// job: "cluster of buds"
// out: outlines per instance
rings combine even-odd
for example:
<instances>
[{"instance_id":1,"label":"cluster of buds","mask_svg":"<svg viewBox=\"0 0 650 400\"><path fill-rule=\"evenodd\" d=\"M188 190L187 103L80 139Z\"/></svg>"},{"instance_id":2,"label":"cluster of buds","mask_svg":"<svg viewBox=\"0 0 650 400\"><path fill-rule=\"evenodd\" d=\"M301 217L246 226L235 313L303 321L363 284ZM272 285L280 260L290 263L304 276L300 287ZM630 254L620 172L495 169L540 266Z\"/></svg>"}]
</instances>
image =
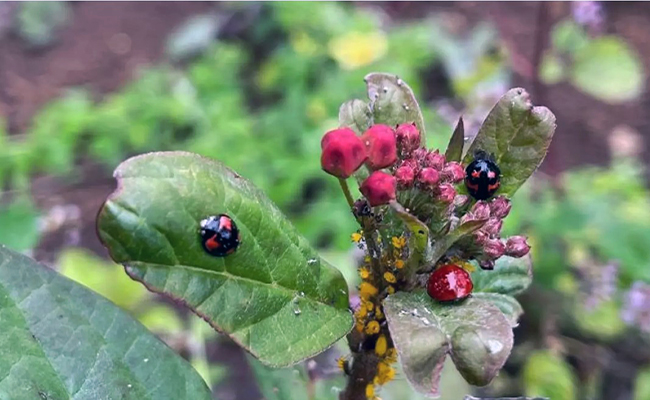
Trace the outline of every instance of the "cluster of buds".
<instances>
[{"instance_id":1,"label":"cluster of buds","mask_svg":"<svg viewBox=\"0 0 650 400\"><path fill-rule=\"evenodd\" d=\"M510 201L501 195L488 202L483 200L476 202L470 210L461 219L461 223L472 221L486 221L484 225L472 235L470 239L471 243L466 240L467 258L474 258L478 260L480 266L484 269L493 269L496 260L504 255L517 258L522 257L529 253L530 248L524 236L514 236L510 237L505 241L501 239L501 231L503 223L503 219L509 214L511 207Z\"/></svg>"}]
</instances>

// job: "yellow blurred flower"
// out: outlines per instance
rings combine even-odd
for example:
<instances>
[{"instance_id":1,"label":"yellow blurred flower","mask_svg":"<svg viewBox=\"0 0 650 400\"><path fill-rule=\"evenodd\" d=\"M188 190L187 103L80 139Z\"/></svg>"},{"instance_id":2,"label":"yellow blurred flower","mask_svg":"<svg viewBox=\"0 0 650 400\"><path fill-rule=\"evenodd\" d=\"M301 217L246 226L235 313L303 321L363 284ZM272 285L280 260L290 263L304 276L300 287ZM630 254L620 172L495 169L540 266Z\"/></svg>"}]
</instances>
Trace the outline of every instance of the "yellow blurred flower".
<instances>
[{"instance_id":1,"label":"yellow blurred flower","mask_svg":"<svg viewBox=\"0 0 650 400\"><path fill-rule=\"evenodd\" d=\"M291 35L290 40L291 45L295 52L301 55L307 56L311 56L316 54L319 50L319 46L317 42L312 39L310 35L303 31L300 31L296 33Z\"/></svg>"},{"instance_id":2,"label":"yellow blurred flower","mask_svg":"<svg viewBox=\"0 0 650 400\"><path fill-rule=\"evenodd\" d=\"M328 47L330 56L344 69L351 70L365 66L383 57L387 53L388 44L386 36L380 31L366 33L358 32L350 32L330 40Z\"/></svg>"}]
</instances>

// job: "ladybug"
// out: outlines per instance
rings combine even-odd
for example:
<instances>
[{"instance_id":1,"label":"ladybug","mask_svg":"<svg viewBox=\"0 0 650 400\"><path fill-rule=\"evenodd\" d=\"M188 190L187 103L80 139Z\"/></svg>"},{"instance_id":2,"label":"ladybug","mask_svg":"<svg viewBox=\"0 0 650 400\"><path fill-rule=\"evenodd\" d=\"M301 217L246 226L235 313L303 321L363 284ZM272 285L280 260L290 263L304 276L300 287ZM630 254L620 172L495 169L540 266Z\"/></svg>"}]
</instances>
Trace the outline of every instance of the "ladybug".
<instances>
[{"instance_id":1,"label":"ladybug","mask_svg":"<svg viewBox=\"0 0 650 400\"><path fill-rule=\"evenodd\" d=\"M241 240L239 231L235 223L232 218L225 214L220 214L216 216L210 216L204 219L200 223L200 233L202 244L207 253L214 256L223 257L234 253L240 244Z\"/></svg>"},{"instance_id":2,"label":"ladybug","mask_svg":"<svg viewBox=\"0 0 650 400\"><path fill-rule=\"evenodd\" d=\"M500 170L492 158L483 152L477 152L475 158L466 168L465 184L471 196L478 200L484 200L490 198L496 192L500 185Z\"/></svg>"},{"instance_id":3,"label":"ladybug","mask_svg":"<svg viewBox=\"0 0 650 400\"><path fill-rule=\"evenodd\" d=\"M435 269L429 278L427 286L427 291L430 297L439 302L447 302L463 300L471 294L473 288L473 284L470 275L466 270L455 264L446 264Z\"/></svg>"}]
</instances>

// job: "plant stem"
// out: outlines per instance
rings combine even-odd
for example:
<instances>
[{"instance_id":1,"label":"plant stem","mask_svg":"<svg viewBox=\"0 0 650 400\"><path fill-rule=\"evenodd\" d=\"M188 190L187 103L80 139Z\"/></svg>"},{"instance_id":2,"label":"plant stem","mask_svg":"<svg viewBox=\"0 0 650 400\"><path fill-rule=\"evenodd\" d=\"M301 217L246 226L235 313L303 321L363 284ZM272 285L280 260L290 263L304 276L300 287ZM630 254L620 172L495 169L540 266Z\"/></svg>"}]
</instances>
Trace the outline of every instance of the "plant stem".
<instances>
[{"instance_id":1,"label":"plant stem","mask_svg":"<svg viewBox=\"0 0 650 400\"><path fill-rule=\"evenodd\" d=\"M374 353L375 352L362 350L358 353L353 348L353 360L351 372L347 381L346 387L339 397L339 400L366 400L366 388L368 384L372 384L377 367L378 359ZM348 337L349 342L352 348L353 340L349 337L353 334Z\"/></svg>"},{"instance_id":2,"label":"plant stem","mask_svg":"<svg viewBox=\"0 0 650 400\"><path fill-rule=\"evenodd\" d=\"M339 182L342 190L351 209L354 207L354 201L350 192L349 187L347 183L347 179L339 178Z\"/></svg>"}]
</instances>

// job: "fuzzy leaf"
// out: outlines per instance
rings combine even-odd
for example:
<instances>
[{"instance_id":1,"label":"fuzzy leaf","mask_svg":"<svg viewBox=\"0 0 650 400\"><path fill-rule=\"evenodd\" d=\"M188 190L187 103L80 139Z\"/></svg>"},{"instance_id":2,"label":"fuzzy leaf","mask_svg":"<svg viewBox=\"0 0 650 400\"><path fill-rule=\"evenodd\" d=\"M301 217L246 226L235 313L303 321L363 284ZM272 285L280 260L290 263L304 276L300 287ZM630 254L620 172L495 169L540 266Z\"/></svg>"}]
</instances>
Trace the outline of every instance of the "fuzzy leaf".
<instances>
[{"instance_id":1,"label":"fuzzy leaf","mask_svg":"<svg viewBox=\"0 0 650 400\"><path fill-rule=\"evenodd\" d=\"M545 107L533 107L528 94L524 89L516 88L508 91L490 112L468 150L464 159L465 164L471 163L476 151L483 151L493 155L502 172L501 185L496 194L512 196L517 190L532 174L542 162L546 154L556 127L555 117L551 111Z\"/></svg>"},{"instance_id":2,"label":"fuzzy leaf","mask_svg":"<svg viewBox=\"0 0 650 400\"><path fill-rule=\"evenodd\" d=\"M496 261L495 266L493 270L484 270L479 268L471 274L475 292L483 292L498 293L510 295L515 295L526 290L531 283L533 278L532 271L532 260L529 254L523 257L517 258L503 256Z\"/></svg>"},{"instance_id":3,"label":"fuzzy leaf","mask_svg":"<svg viewBox=\"0 0 650 400\"><path fill-rule=\"evenodd\" d=\"M26 257L0 245L0 398L16 400L49 399L77 399L81 400L118 399L144 400L149 399L211 399L210 390L192 367L140 324L108 300Z\"/></svg>"},{"instance_id":4,"label":"fuzzy leaf","mask_svg":"<svg viewBox=\"0 0 650 400\"><path fill-rule=\"evenodd\" d=\"M125 265L127 273L153 291L165 294L187 305L216 329L227 334L265 364L276 366L290 365L322 351L349 332L353 320L348 309L348 288L340 272L322 260L269 199L248 181L218 162L189 153L179 152L150 153L130 159L120 165L115 172L119 189L107 200L98 217L98 233L116 261ZM234 254L221 258L211 256L203 250L199 235L199 221L207 216L221 213L227 213L240 228L241 244Z\"/></svg>"},{"instance_id":5,"label":"fuzzy leaf","mask_svg":"<svg viewBox=\"0 0 650 400\"><path fill-rule=\"evenodd\" d=\"M485 300L471 297L460 304L443 304L435 302L423 291L416 292L400 292L390 296L384 302L384 308L391 336L398 351L404 372L411 385L419 392L431 396L438 396L438 385L441 371L445 358L449 354L458 370L468 383L480 386L488 385L504 364L513 346L513 335L510 322L498 308Z\"/></svg>"},{"instance_id":6,"label":"fuzzy leaf","mask_svg":"<svg viewBox=\"0 0 650 400\"><path fill-rule=\"evenodd\" d=\"M464 125L464 120L460 117L450 139L445 155L445 157L448 162L453 161L459 162L462 157L465 138Z\"/></svg>"},{"instance_id":7,"label":"fuzzy leaf","mask_svg":"<svg viewBox=\"0 0 650 400\"><path fill-rule=\"evenodd\" d=\"M348 127L355 131L359 135L369 128L370 124L370 118L371 116L369 107L367 103L358 99L354 99L342 104L339 110L339 123L340 127Z\"/></svg>"},{"instance_id":8,"label":"fuzzy leaf","mask_svg":"<svg viewBox=\"0 0 650 400\"><path fill-rule=\"evenodd\" d=\"M489 302L498 307L508 319L513 328L517 326L519 317L523 314L523 309L519 302L513 297L508 295L497 293L488 293L474 292L472 297Z\"/></svg>"},{"instance_id":9,"label":"fuzzy leaf","mask_svg":"<svg viewBox=\"0 0 650 400\"><path fill-rule=\"evenodd\" d=\"M394 127L398 124L409 122L414 122L420 132L421 146L425 148L426 142L426 135L423 117L420 108L411 88L402 80L398 77L394 75L382 73L372 73L365 76L364 80L367 86L367 90L371 108L373 112L373 120L374 124L385 124Z\"/></svg>"}]
</instances>

